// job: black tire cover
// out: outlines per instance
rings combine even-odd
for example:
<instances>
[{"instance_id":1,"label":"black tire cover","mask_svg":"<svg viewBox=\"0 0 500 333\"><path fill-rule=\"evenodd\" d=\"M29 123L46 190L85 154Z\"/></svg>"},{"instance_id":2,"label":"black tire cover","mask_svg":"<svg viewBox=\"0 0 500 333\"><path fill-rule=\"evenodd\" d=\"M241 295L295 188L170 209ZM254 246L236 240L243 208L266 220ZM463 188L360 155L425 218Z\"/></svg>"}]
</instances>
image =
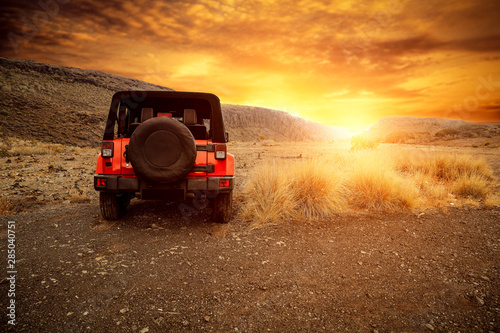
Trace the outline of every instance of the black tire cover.
<instances>
[{"instance_id":1,"label":"black tire cover","mask_svg":"<svg viewBox=\"0 0 500 333\"><path fill-rule=\"evenodd\" d=\"M127 153L136 174L139 178L157 182L167 183L174 182L184 177L192 168L196 159L196 145L195 140L192 134L186 126L177 120L167 117L157 117L146 121L136 128L131 137Z\"/></svg>"}]
</instances>

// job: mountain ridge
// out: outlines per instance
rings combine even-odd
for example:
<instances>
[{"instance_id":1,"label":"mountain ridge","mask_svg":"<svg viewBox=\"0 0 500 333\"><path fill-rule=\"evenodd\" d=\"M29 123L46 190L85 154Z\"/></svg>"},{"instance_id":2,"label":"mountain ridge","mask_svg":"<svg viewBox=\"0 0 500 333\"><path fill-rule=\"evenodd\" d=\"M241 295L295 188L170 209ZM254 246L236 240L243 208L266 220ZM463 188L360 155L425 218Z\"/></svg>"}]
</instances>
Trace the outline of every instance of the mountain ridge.
<instances>
[{"instance_id":1,"label":"mountain ridge","mask_svg":"<svg viewBox=\"0 0 500 333\"><path fill-rule=\"evenodd\" d=\"M47 64L31 60L0 57L0 135L14 137L23 139L80 146L98 146L101 140L112 96L117 90L157 90L172 91L173 89L145 82L139 80L93 70ZM237 141L258 141L259 137L279 141L329 141L340 138L344 135L340 130L292 116L283 111L240 105L222 104L226 127L231 139Z\"/></svg>"}]
</instances>

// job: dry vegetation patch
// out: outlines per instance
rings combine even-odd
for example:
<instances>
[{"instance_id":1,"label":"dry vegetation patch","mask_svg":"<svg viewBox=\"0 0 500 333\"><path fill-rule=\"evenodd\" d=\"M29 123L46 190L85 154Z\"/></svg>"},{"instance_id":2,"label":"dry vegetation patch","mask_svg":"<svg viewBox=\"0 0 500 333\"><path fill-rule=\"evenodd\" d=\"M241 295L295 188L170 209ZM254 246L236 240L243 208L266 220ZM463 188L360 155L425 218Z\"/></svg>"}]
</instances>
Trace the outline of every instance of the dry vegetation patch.
<instances>
[{"instance_id":1,"label":"dry vegetation patch","mask_svg":"<svg viewBox=\"0 0 500 333\"><path fill-rule=\"evenodd\" d=\"M492 169L485 160L468 155L452 154L415 153L410 151L394 153L371 149L367 150L342 151L319 157L299 160L293 160L286 163L273 161L259 167L251 174L243 193L246 199L243 217L254 220L256 224L283 221L290 219L322 219L345 210L392 211L418 209L431 209L436 207L465 205L484 206L492 205L498 200L492 184L494 180Z\"/></svg>"}]
</instances>

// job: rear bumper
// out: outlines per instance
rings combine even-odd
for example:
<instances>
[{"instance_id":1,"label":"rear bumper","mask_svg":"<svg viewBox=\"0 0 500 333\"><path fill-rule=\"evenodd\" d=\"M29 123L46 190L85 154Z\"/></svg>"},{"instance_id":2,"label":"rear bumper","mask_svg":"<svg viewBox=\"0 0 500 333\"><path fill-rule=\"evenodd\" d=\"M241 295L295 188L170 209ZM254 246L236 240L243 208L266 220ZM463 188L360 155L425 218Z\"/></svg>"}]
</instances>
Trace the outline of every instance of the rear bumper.
<instances>
[{"instance_id":1,"label":"rear bumper","mask_svg":"<svg viewBox=\"0 0 500 333\"><path fill-rule=\"evenodd\" d=\"M175 184L149 184L148 182L135 178L115 176L94 175L94 190L113 193L138 193L142 194L151 193L162 193L167 197L169 192L176 193L182 192L187 193L204 193L208 192L221 193L228 193L232 191L234 187L234 176L209 177L205 178L187 178ZM149 196L143 196L145 199Z\"/></svg>"}]
</instances>

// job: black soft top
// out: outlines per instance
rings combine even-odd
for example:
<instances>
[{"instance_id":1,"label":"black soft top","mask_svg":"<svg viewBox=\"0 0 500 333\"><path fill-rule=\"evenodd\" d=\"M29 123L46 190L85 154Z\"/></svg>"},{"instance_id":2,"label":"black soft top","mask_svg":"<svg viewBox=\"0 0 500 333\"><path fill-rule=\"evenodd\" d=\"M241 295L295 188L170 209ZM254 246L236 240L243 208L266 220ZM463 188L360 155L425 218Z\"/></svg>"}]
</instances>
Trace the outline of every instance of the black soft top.
<instances>
[{"instance_id":1,"label":"black soft top","mask_svg":"<svg viewBox=\"0 0 500 333\"><path fill-rule=\"evenodd\" d=\"M124 105L133 110L140 110L145 107L152 108L159 111L170 112L181 112L185 109L196 109L199 118L210 119L210 126L212 133L212 142L217 142L222 143L226 142L225 135L225 131L219 98L215 95L210 93L186 92L167 91L120 91L113 95L103 140L114 140L114 132L117 114L120 105Z\"/></svg>"}]
</instances>

